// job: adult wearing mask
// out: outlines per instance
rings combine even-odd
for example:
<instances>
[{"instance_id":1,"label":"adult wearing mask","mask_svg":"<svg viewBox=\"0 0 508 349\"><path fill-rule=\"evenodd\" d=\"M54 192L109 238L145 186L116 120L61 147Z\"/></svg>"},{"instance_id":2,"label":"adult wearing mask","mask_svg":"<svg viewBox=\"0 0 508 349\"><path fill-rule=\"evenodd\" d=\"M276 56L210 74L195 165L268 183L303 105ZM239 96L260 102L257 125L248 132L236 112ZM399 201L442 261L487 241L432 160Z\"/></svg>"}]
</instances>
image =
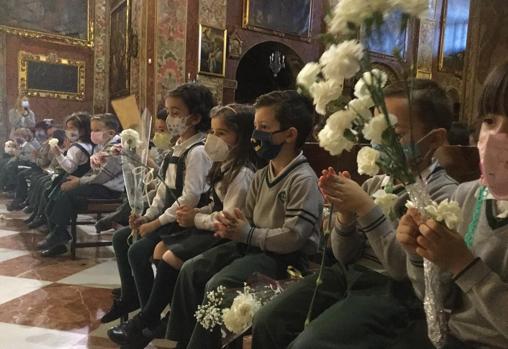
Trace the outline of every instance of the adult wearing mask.
<instances>
[{"instance_id":1,"label":"adult wearing mask","mask_svg":"<svg viewBox=\"0 0 508 349\"><path fill-rule=\"evenodd\" d=\"M35 126L35 116L34 112L30 109L30 105L27 97L20 95L16 102L16 106L10 110L8 114L9 118L10 128L11 126L10 137L12 138L14 134L14 131L20 128L24 128L33 129Z\"/></svg>"}]
</instances>

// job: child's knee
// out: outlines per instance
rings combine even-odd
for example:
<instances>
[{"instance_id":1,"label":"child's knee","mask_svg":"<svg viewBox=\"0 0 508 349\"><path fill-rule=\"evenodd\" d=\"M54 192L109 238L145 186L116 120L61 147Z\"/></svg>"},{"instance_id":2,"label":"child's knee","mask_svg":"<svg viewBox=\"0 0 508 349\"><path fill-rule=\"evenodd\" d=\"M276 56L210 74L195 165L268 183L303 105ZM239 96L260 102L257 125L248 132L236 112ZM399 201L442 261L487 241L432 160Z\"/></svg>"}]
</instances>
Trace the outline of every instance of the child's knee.
<instances>
[{"instance_id":1,"label":"child's knee","mask_svg":"<svg viewBox=\"0 0 508 349\"><path fill-rule=\"evenodd\" d=\"M171 250L167 250L163 255L162 258L164 261L172 267L176 269L181 269L183 262L183 261L174 254Z\"/></svg>"}]
</instances>

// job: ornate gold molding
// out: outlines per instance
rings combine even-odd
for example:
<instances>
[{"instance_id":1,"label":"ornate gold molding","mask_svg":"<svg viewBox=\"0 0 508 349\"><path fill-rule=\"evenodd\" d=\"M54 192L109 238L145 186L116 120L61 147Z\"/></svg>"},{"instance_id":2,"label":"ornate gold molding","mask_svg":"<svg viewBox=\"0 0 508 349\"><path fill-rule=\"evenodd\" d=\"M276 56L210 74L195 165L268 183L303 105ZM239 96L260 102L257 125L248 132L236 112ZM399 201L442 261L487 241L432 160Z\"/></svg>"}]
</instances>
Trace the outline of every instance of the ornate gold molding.
<instances>
[{"instance_id":1,"label":"ornate gold molding","mask_svg":"<svg viewBox=\"0 0 508 349\"><path fill-rule=\"evenodd\" d=\"M55 98L70 100L76 100L81 101L85 99L85 61L73 60L72 59L60 58L54 53L47 55L41 55L29 53L21 50L18 57L18 86L20 95ZM29 71L28 67L30 61L34 62L45 63L52 65L57 65L72 66L76 68L77 80L76 92L53 90L30 88L28 78Z\"/></svg>"},{"instance_id":2,"label":"ornate gold molding","mask_svg":"<svg viewBox=\"0 0 508 349\"><path fill-rule=\"evenodd\" d=\"M68 36L51 33L20 28L3 25L0 25L0 31L6 32L6 33L32 39L38 39L55 43L62 44L72 45L76 46L93 47L94 45L94 0L87 0L87 38L85 39L75 38Z\"/></svg>"}]
</instances>

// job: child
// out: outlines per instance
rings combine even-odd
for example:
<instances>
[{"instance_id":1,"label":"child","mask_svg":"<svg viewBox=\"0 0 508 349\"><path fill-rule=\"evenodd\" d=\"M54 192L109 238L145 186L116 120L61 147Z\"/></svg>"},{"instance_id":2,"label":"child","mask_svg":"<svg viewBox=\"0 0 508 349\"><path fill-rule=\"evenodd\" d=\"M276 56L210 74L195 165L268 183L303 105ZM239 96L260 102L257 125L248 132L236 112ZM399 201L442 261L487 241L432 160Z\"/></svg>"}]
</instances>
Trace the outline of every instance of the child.
<instances>
[{"instance_id":1,"label":"child","mask_svg":"<svg viewBox=\"0 0 508 349\"><path fill-rule=\"evenodd\" d=\"M32 132L28 129L24 128L18 128L14 133L14 139L18 146L18 150L13 158L10 159L0 172L0 190L12 191L15 190L16 182L15 180L18 172L18 166L26 166L30 167L34 165L36 150L31 143L33 136Z\"/></svg>"},{"instance_id":2,"label":"child","mask_svg":"<svg viewBox=\"0 0 508 349\"><path fill-rule=\"evenodd\" d=\"M165 182L159 184L156 195L143 217L130 216L130 226L116 231L113 237L113 245L117 259L121 282L121 297L113 301L112 308L100 319L104 323L112 321L145 304L150 295L153 282L153 273L150 259L156 246L161 239L161 233L169 233L170 229L178 230L176 223L176 211L181 206L197 207L199 202L208 189L206 178L212 164L204 149L205 132L209 129L210 122L209 113L215 102L209 89L201 85L193 83L186 83L170 91L165 101L169 115L166 121L170 135L179 137L172 151L166 156L160 172ZM142 237L129 246L127 240L133 228Z\"/></svg>"},{"instance_id":3,"label":"child","mask_svg":"<svg viewBox=\"0 0 508 349\"><path fill-rule=\"evenodd\" d=\"M253 348L321 348L336 347L367 348L374 347L387 348L412 322L409 316L413 309L412 305L417 302L407 281L405 253L396 241L394 228L405 207L408 196L401 184L396 184L393 191L399 197L391 211L394 218L390 219L374 201L371 196L389 181L386 175L376 176L366 181L362 187L350 179L347 171L337 175L330 167L320 180L320 187L327 200L334 205L334 228L331 233L332 247L335 256L346 269L339 264L325 268L309 325L303 328L316 282L316 275L311 275L294 284L266 305L256 314L253 324ZM448 130L452 121L452 114L445 92L436 83L429 80L415 80L413 84L412 99L413 116L409 111L404 84L396 83L384 89L387 110L398 117L395 131L399 134L402 144L408 146L412 135L418 152L414 155L408 153L411 164L421 173L431 197L438 202L451 196L457 185L432 157L435 150L446 142Z\"/></svg>"},{"instance_id":4,"label":"child","mask_svg":"<svg viewBox=\"0 0 508 349\"><path fill-rule=\"evenodd\" d=\"M157 118L155 122L155 132L153 138L153 142L155 146L161 153L166 151L170 148L171 144L171 136L168 132L166 125L166 120L168 115L168 111L164 108L157 113Z\"/></svg>"},{"instance_id":5,"label":"child","mask_svg":"<svg viewBox=\"0 0 508 349\"><path fill-rule=\"evenodd\" d=\"M54 199L54 205L47 216L51 231L47 238L39 246L42 256L54 256L65 253L68 248L64 245L70 238L67 228L71 218L79 207L85 203L87 199L114 199L119 197L124 189L121 161L119 157L109 156L103 166L82 177L70 176L59 186L61 191ZM119 122L115 115L109 113L96 115L91 118L91 140L102 151L107 153L114 144L120 142L117 134L119 127Z\"/></svg>"},{"instance_id":6,"label":"child","mask_svg":"<svg viewBox=\"0 0 508 349\"><path fill-rule=\"evenodd\" d=\"M44 193L37 202L38 206L28 221L28 227L32 229L38 228L46 223L46 218L45 214L48 201L52 206L53 202L49 196L51 191L55 188L68 176L81 177L90 171L90 158L93 152L94 147L90 139L90 114L86 112L76 112L67 117L65 124L65 132L69 146L63 153L59 146L54 147L50 150L54 157L58 165L58 174L52 178L52 184L49 188L47 187L42 188ZM57 195L55 190L52 195Z\"/></svg>"},{"instance_id":7,"label":"child","mask_svg":"<svg viewBox=\"0 0 508 349\"><path fill-rule=\"evenodd\" d=\"M478 145L481 161L482 179L461 184L457 189L452 199L457 201L462 209L462 221L459 225L457 231L452 231L431 219L423 221L415 210L410 210L402 219L397 231L397 238L404 247L411 262L408 266L408 272L418 295L423 297L424 289L422 258L426 258L437 265L445 274L442 278L449 280L444 287L448 286L453 299L451 306L448 327L450 334L444 348L450 349L495 348L508 348L508 323L506 315L508 300L508 182L507 162L508 158L508 62L493 69L485 81L479 105L479 115L482 122L480 132ZM426 336L422 333L420 338L412 340L417 342Z\"/></svg>"},{"instance_id":8,"label":"child","mask_svg":"<svg viewBox=\"0 0 508 349\"><path fill-rule=\"evenodd\" d=\"M316 176L301 150L313 124L313 109L310 102L295 91L274 91L258 98L255 105L255 128L252 137L257 155L269 160L269 165L257 172L247 195L244 212L237 208L216 216L216 236L230 240L189 260L182 266L175 286L168 329L168 338L178 341L178 346L184 348L190 340L188 348L198 348L219 347L220 333L217 328L212 334L195 322L194 314L198 305L203 302L205 293L214 290L221 285L228 287L241 287L250 275L259 272L273 278L284 277L288 264L303 269L306 265L308 255L317 252L319 229L323 200L318 188Z\"/></svg>"},{"instance_id":9,"label":"child","mask_svg":"<svg viewBox=\"0 0 508 349\"><path fill-rule=\"evenodd\" d=\"M215 107L211 112L211 119L212 133L208 135L204 149L214 164L208 175L208 181L210 185L212 202L208 205L198 209L187 206L180 207L177 211L177 221L179 225L188 229L179 234L167 237L157 245L155 259L163 259L158 264L156 276L150 297L140 313L132 319L125 325L116 326L108 331L108 335L114 342L124 345L128 344L143 347L148 344L158 330L166 328L165 323L161 324L160 315L165 307L171 300L173 288L181 265L187 260L225 241L214 236L214 220L221 210L231 212L237 207L243 210L247 193L254 175L254 159L255 155L250 144L250 136L253 130L254 110L251 106L235 104L225 106Z\"/></svg>"}]
</instances>

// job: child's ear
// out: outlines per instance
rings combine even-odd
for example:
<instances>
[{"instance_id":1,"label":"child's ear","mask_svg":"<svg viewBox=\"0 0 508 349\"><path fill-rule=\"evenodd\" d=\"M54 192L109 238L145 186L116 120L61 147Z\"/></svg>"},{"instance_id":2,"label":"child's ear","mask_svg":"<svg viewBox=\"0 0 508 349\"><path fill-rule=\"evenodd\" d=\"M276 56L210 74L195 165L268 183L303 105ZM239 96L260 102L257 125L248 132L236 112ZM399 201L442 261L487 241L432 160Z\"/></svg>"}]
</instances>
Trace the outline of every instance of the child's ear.
<instances>
[{"instance_id":1,"label":"child's ear","mask_svg":"<svg viewBox=\"0 0 508 349\"><path fill-rule=\"evenodd\" d=\"M201 116L196 114L192 114L190 117L190 125L194 126L198 125L201 121Z\"/></svg>"},{"instance_id":2,"label":"child's ear","mask_svg":"<svg viewBox=\"0 0 508 349\"><path fill-rule=\"evenodd\" d=\"M296 142L298 135L298 131L295 127L291 127L287 130L289 131L289 136L286 140L287 143L296 143Z\"/></svg>"}]
</instances>

